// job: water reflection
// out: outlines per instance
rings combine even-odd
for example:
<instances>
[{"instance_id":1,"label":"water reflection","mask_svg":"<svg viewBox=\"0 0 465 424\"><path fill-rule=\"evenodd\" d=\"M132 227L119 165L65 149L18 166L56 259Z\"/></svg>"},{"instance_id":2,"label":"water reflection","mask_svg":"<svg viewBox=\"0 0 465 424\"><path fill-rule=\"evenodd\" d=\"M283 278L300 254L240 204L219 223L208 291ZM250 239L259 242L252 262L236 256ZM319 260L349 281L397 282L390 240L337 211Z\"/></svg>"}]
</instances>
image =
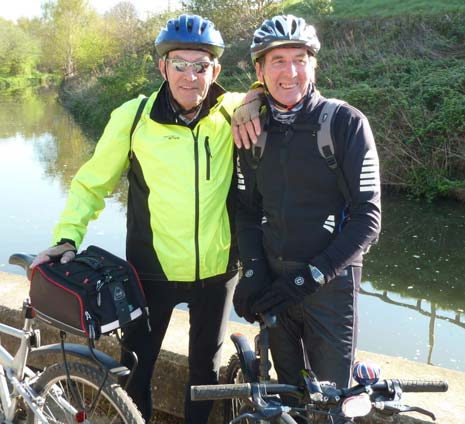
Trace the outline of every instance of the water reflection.
<instances>
[{"instance_id":1,"label":"water reflection","mask_svg":"<svg viewBox=\"0 0 465 424\"><path fill-rule=\"evenodd\" d=\"M384 201L383 229L380 240L367 257L360 299L360 318L359 347L364 350L403 357L465 371L465 319L464 315L465 295L465 263L463 256L465 245L465 206L446 202L436 205L431 205L385 196ZM8 255L13 251L37 252L49 245L53 228L64 205L67 188L72 177L81 164L89 157L96 141L88 139L58 103L53 92L44 92L37 95L30 91L0 98L0 188L2 203L0 210L0 271L21 272L7 264ZM97 221L92 222L83 245L98 244L120 255L124 255L126 186L123 181L114 195L106 200L107 205Z\"/></svg>"},{"instance_id":2,"label":"water reflection","mask_svg":"<svg viewBox=\"0 0 465 424\"><path fill-rule=\"evenodd\" d=\"M50 244L53 228L65 203L66 191L73 176L82 163L89 157L95 146L95 141L87 138L73 120L56 101L56 93L52 91L42 91L37 95L28 90L19 96L11 95L0 97L0 188L1 195L0 222L0 270L20 273L18 269L7 264L8 256L12 251L38 252ZM120 254L124 252L125 224L124 206L117 199L117 195L106 199L107 206L98 221L91 223L89 234L84 242L100 244ZM118 188L117 193L124 193L124 183Z\"/></svg>"},{"instance_id":3,"label":"water reflection","mask_svg":"<svg viewBox=\"0 0 465 424\"><path fill-rule=\"evenodd\" d=\"M362 288L360 336L360 348L367 348L367 335L373 343L373 334L386 334L386 325L391 329L389 337L376 337L376 352L403 356L431 364L465 370L465 346L463 339L465 332L465 318L464 314L465 300L465 263L462 258L465 247L465 206L454 202L441 202L434 205L385 196L384 203L383 229L379 244L375 246L367 257ZM371 318L370 313L377 315L376 325ZM377 307L391 311L387 316ZM448 340L444 346L444 337Z\"/></svg>"},{"instance_id":4,"label":"water reflection","mask_svg":"<svg viewBox=\"0 0 465 424\"><path fill-rule=\"evenodd\" d=\"M374 287L380 290L389 290L404 296L432 300L441 307L456 310L464 307L465 283L462 278L465 274L465 262L463 258L465 243L465 206L454 202L444 202L434 205L385 197L384 205L383 228L380 243L367 258L367 271L365 275L372 279Z\"/></svg>"}]
</instances>

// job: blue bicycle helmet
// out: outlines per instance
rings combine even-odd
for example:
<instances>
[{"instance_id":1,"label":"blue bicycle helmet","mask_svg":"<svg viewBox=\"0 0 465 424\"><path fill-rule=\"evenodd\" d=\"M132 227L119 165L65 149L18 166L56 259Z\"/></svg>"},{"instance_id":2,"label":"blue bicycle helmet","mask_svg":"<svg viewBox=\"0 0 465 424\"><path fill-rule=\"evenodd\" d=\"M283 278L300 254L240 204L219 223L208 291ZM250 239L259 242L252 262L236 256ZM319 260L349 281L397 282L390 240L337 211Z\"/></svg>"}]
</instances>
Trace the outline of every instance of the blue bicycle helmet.
<instances>
[{"instance_id":1,"label":"blue bicycle helmet","mask_svg":"<svg viewBox=\"0 0 465 424\"><path fill-rule=\"evenodd\" d=\"M314 26L307 24L303 18L299 18L292 15L280 15L264 21L260 27L255 31L250 49L251 49L251 57L254 64L258 58L263 56L271 49L279 47L303 47L307 49L312 56L316 55L321 47Z\"/></svg>"},{"instance_id":2,"label":"blue bicycle helmet","mask_svg":"<svg viewBox=\"0 0 465 424\"><path fill-rule=\"evenodd\" d=\"M157 52L160 57L164 56L170 51L178 49L197 50L202 50L211 53L215 58L219 58L222 54L224 50L224 42L220 32L216 30L212 22L197 15L182 15L177 18L169 20L165 28L161 30L155 42L155 47Z\"/></svg>"}]
</instances>

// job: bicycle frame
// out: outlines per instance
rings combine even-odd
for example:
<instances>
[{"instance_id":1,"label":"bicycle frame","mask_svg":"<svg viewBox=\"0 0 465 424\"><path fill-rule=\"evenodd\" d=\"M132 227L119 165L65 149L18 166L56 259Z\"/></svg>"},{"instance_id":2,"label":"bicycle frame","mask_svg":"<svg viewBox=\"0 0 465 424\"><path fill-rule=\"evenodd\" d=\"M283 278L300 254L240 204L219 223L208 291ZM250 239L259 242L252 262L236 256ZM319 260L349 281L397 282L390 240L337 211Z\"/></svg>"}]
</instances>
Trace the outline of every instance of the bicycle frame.
<instances>
[{"instance_id":1,"label":"bicycle frame","mask_svg":"<svg viewBox=\"0 0 465 424\"><path fill-rule=\"evenodd\" d=\"M64 348L65 353L100 365L108 370L111 375L117 378L128 374L129 370L110 356L98 350L91 351L88 347L74 343L55 344L40 346L40 330L33 329L32 307L27 299L23 304L24 324L22 330L0 322L0 333L11 336L20 340L20 344L14 356L0 343L0 400L4 413L6 422L13 422L17 405L18 395L22 397L28 406L40 420L43 424L48 422L41 410L43 399L35 393L31 386L38 375L26 366L28 358L51 353L61 353ZM77 414L77 410L63 398L59 398L63 407L72 414ZM11 392L7 382L11 382ZM26 380L30 378L31 382Z\"/></svg>"},{"instance_id":2,"label":"bicycle frame","mask_svg":"<svg viewBox=\"0 0 465 424\"><path fill-rule=\"evenodd\" d=\"M37 338L40 335L32 329L32 323L33 319L27 316L27 309L28 305L23 304L23 311L26 311L26 316L23 328L22 330L16 328L2 323L0 323L0 334L5 334L16 338L20 340L20 345L14 357L0 343L0 399L6 421L11 423L14 418L18 399L15 395L15 391L22 397L29 407L44 423L48 422L39 408L40 403L38 397L33 391L28 382L24 380L25 375L32 378L36 374L26 366L27 359L31 350L31 337ZM8 380L11 384L12 388L12 393L8 386Z\"/></svg>"}]
</instances>

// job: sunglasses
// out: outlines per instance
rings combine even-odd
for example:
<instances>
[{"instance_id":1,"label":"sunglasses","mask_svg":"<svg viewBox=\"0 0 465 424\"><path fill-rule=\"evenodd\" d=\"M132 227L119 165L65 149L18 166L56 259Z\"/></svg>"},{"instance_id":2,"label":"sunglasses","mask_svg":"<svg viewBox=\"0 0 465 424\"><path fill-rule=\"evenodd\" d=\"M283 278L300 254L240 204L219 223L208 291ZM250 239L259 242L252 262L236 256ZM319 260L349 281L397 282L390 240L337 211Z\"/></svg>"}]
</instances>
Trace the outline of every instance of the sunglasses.
<instances>
[{"instance_id":1,"label":"sunglasses","mask_svg":"<svg viewBox=\"0 0 465 424\"><path fill-rule=\"evenodd\" d=\"M181 72L185 72L191 66L195 74L205 73L212 64L213 66L213 62L207 61L203 61L191 62L181 59L174 58L170 59L165 60L170 63L176 71Z\"/></svg>"}]
</instances>

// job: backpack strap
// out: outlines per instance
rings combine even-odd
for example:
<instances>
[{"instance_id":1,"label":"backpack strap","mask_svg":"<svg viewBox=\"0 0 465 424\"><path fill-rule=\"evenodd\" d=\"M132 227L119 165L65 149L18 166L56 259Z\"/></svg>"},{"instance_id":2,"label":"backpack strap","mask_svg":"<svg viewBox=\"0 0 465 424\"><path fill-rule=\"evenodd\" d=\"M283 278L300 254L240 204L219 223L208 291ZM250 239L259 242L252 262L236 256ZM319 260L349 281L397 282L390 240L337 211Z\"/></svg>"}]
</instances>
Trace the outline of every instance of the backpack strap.
<instances>
[{"instance_id":1,"label":"backpack strap","mask_svg":"<svg viewBox=\"0 0 465 424\"><path fill-rule=\"evenodd\" d=\"M133 155L132 146L132 137L135 130L140 119L145 106L148 100L148 97L143 96L143 97L139 105L136 113L134 119L130 132L129 139L130 143L129 154L130 159L132 159Z\"/></svg>"},{"instance_id":2,"label":"backpack strap","mask_svg":"<svg viewBox=\"0 0 465 424\"><path fill-rule=\"evenodd\" d=\"M329 168L335 172L338 186L347 204L350 204L352 199L348 185L342 170L338 165L334 152L334 145L333 132L332 130L334 118L341 105L345 104L345 102L337 99L327 99L320 114L319 119L320 128L317 132L317 142L319 151L325 160Z\"/></svg>"},{"instance_id":3,"label":"backpack strap","mask_svg":"<svg viewBox=\"0 0 465 424\"><path fill-rule=\"evenodd\" d=\"M221 106L219 110L220 112L228 123L230 126L231 124L231 117L227 110L226 110L224 106Z\"/></svg>"}]
</instances>

